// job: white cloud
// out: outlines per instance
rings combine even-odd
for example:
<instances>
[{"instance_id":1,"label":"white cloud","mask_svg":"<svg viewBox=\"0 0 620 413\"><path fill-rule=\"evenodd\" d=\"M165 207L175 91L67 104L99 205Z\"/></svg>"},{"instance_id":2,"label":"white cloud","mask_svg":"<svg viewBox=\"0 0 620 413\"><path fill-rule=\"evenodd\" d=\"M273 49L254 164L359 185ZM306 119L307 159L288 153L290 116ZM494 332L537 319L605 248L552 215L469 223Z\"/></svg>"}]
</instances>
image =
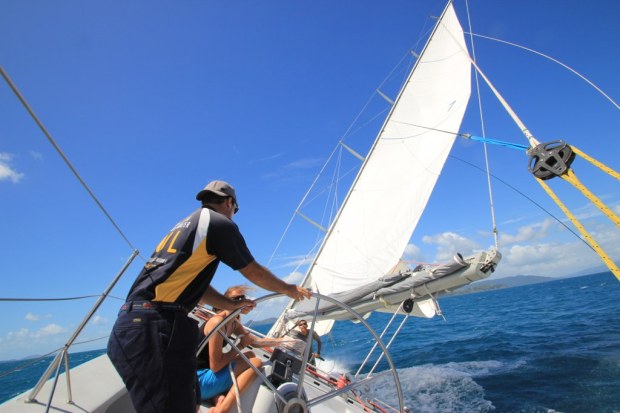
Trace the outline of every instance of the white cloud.
<instances>
[{"instance_id":1,"label":"white cloud","mask_svg":"<svg viewBox=\"0 0 620 413\"><path fill-rule=\"evenodd\" d=\"M100 325L106 325L108 324L108 320L107 318L96 315L92 320L92 324L95 325L99 326Z\"/></svg>"},{"instance_id":2,"label":"white cloud","mask_svg":"<svg viewBox=\"0 0 620 413\"><path fill-rule=\"evenodd\" d=\"M305 158L301 159L291 162L283 167L286 169L311 169L321 165L325 160L321 158Z\"/></svg>"},{"instance_id":3,"label":"white cloud","mask_svg":"<svg viewBox=\"0 0 620 413\"><path fill-rule=\"evenodd\" d=\"M437 262L442 262L451 260L455 253L459 252L464 255L468 255L481 249L480 245L475 241L462 236L453 232L446 232L431 236L424 236L422 240L425 244L437 245L437 250L435 260Z\"/></svg>"},{"instance_id":4,"label":"white cloud","mask_svg":"<svg viewBox=\"0 0 620 413\"><path fill-rule=\"evenodd\" d=\"M67 330L60 326L56 324L49 324L38 331L34 333L34 337L37 338L45 337L50 336L61 334L66 332Z\"/></svg>"},{"instance_id":5,"label":"white cloud","mask_svg":"<svg viewBox=\"0 0 620 413\"><path fill-rule=\"evenodd\" d=\"M600 266L602 262L596 254L580 241L569 243L552 243L522 244L514 245L507 249L502 249L503 257L498 267L497 275L501 276L518 275L532 275L558 277L568 276L583 270Z\"/></svg>"},{"instance_id":6,"label":"white cloud","mask_svg":"<svg viewBox=\"0 0 620 413\"><path fill-rule=\"evenodd\" d=\"M48 319L52 318L52 315L50 314L43 314L45 315L30 313L32 312L28 312L24 317L26 320L34 322L39 321L43 319Z\"/></svg>"},{"instance_id":7,"label":"white cloud","mask_svg":"<svg viewBox=\"0 0 620 413\"><path fill-rule=\"evenodd\" d=\"M281 268L295 268L296 270L304 266L310 265L314 259L314 255L299 255L293 256L281 257L277 258L277 263L270 264L270 268L280 269Z\"/></svg>"},{"instance_id":8,"label":"white cloud","mask_svg":"<svg viewBox=\"0 0 620 413\"><path fill-rule=\"evenodd\" d=\"M17 172L11 165L12 160L14 155L8 153L4 153L0 152L0 181L5 180L11 180L13 183L17 183L23 178L24 174Z\"/></svg>"},{"instance_id":9,"label":"white cloud","mask_svg":"<svg viewBox=\"0 0 620 413\"><path fill-rule=\"evenodd\" d=\"M26 314L25 319L29 321L38 321L40 318L40 316L29 312L29 313Z\"/></svg>"},{"instance_id":10,"label":"white cloud","mask_svg":"<svg viewBox=\"0 0 620 413\"><path fill-rule=\"evenodd\" d=\"M21 329L15 332L11 332L7 333L7 335L5 341L20 340L31 336L32 333L26 328L21 328Z\"/></svg>"},{"instance_id":11,"label":"white cloud","mask_svg":"<svg viewBox=\"0 0 620 413\"><path fill-rule=\"evenodd\" d=\"M7 341L40 339L46 337L53 336L65 333L67 330L59 325L51 323L47 325L36 331L32 331L26 328L22 328L15 332L11 332L7 333L5 340Z\"/></svg>"},{"instance_id":12,"label":"white cloud","mask_svg":"<svg viewBox=\"0 0 620 413\"><path fill-rule=\"evenodd\" d=\"M68 330L56 324L51 323L37 330L31 330L27 328L21 328L16 331L10 331L0 338L0 353L3 359L7 359L37 354L44 354L55 348L62 346Z\"/></svg>"},{"instance_id":13,"label":"white cloud","mask_svg":"<svg viewBox=\"0 0 620 413\"><path fill-rule=\"evenodd\" d=\"M503 258L499 265L497 274L501 276L524 274L557 277L571 275L585 270L594 269L604 264L599 256L580 239L574 237L561 225L556 221L549 218L541 222L535 223L518 228L516 234L500 233L500 250L503 254ZM599 212L594 210L590 207L582 207L579 218L595 241L599 244L610 258L616 261L620 259L620 232Z\"/></svg>"},{"instance_id":14,"label":"white cloud","mask_svg":"<svg viewBox=\"0 0 620 413\"><path fill-rule=\"evenodd\" d=\"M294 271L282 279L286 282L290 284L299 284L302 280L304 276L304 274L300 272L296 271Z\"/></svg>"},{"instance_id":15,"label":"white cloud","mask_svg":"<svg viewBox=\"0 0 620 413\"><path fill-rule=\"evenodd\" d=\"M547 219L542 222L528 225L518 228L516 236L504 232L500 232L500 245L507 245L546 238L549 234L550 230L558 230L559 223L551 219Z\"/></svg>"},{"instance_id":16,"label":"white cloud","mask_svg":"<svg viewBox=\"0 0 620 413\"><path fill-rule=\"evenodd\" d=\"M307 178L305 175L306 171L311 170L315 170L324 163L324 159L318 158L303 158L278 167L272 171L264 174L260 177L265 180L270 180L284 182L295 182Z\"/></svg>"},{"instance_id":17,"label":"white cloud","mask_svg":"<svg viewBox=\"0 0 620 413\"><path fill-rule=\"evenodd\" d=\"M417 264L426 262L424 255L420 248L414 244L408 244L405 248L403 255L403 259L408 263L412 263Z\"/></svg>"},{"instance_id":18,"label":"white cloud","mask_svg":"<svg viewBox=\"0 0 620 413\"><path fill-rule=\"evenodd\" d=\"M495 275L501 277L515 275L531 275L561 277L600 267L604 262L584 242L574 237L559 222L549 218L541 221L518 227L514 233L500 232L500 251L503 256ZM457 252L467 255L482 249L477 242L454 232L446 232L430 236L424 236L422 240L425 244L436 246L436 255L431 262L446 262ZM600 214L589 213L585 210L580 214L593 238L597 241L612 260L620 260L620 232ZM405 253L414 256L419 253L419 249L410 243ZM585 221L585 217L598 218Z\"/></svg>"},{"instance_id":19,"label":"white cloud","mask_svg":"<svg viewBox=\"0 0 620 413\"><path fill-rule=\"evenodd\" d=\"M285 153L283 152L279 152L281 153L276 153L268 156L251 161L250 160L251 163L262 162L272 161L273 160L281 157L284 156Z\"/></svg>"}]
</instances>

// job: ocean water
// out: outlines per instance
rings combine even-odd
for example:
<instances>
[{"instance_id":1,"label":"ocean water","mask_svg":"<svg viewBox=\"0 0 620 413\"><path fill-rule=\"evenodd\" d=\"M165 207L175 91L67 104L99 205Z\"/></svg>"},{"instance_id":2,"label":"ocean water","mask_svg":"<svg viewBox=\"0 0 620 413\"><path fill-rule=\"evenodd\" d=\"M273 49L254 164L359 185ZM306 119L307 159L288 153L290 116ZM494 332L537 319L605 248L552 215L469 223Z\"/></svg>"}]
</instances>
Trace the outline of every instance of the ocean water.
<instances>
[{"instance_id":1,"label":"ocean water","mask_svg":"<svg viewBox=\"0 0 620 413\"><path fill-rule=\"evenodd\" d=\"M560 280L546 283L444 298L440 302L445 318L436 317L429 320L410 318L389 352L397 368L405 402L414 412L475 412L518 413L620 412L620 284L610 272ZM337 322L332 338L324 338L322 354L327 359L323 366L335 373L345 371L354 374L369 347L370 337L361 331L361 326ZM31 387L48 364L48 360L38 362L6 377L1 374L24 362L0 362L0 403ZM396 400L395 387L390 375L378 379L372 387L359 389L391 404ZM367 321L380 333L390 317L384 314L373 314ZM72 366L101 354L104 350L72 354ZM383 359L377 369L384 370L387 365Z\"/></svg>"}]
</instances>

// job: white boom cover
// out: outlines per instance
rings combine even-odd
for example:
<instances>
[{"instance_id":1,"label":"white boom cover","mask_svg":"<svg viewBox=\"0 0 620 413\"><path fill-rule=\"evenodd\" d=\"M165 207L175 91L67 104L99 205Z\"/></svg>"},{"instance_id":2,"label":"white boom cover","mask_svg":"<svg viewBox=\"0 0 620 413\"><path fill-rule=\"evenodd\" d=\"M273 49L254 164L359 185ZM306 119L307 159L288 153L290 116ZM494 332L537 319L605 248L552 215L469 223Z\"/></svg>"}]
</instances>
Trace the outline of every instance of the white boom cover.
<instances>
[{"instance_id":1,"label":"white boom cover","mask_svg":"<svg viewBox=\"0 0 620 413\"><path fill-rule=\"evenodd\" d=\"M345 291L375 280L388 273L399 261L426 205L455 139L455 135L444 131L458 131L470 96L471 67L462 29L451 4L446 9L401 91L324 242L304 284L325 295ZM324 321L314 327L322 335L331 329L331 324Z\"/></svg>"}]
</instances>

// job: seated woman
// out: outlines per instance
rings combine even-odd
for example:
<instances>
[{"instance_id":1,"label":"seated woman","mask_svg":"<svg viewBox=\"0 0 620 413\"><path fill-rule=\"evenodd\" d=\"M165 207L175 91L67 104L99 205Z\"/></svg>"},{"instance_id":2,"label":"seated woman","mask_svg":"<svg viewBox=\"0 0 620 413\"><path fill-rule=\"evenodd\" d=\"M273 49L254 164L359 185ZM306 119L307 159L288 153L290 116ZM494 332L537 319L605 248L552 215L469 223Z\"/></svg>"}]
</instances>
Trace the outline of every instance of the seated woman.
<instances>
[{"instance_id":1,"label":"seated woman","mask_svg":"<svg viewBox=\"0 0 620 413\"><path fill-rule=\"evenodd\" d=\"M231 388L233 383L228 366L231 365L238 386L239 394L246 390L257 375L234 349L224 353L223 349L227 343L220 334L215 333L197 357L198 371L198 381L202 400L212 400L215 407L211 408L210 413L221 413L228 412L236 403L236 391ZM235 336L240 339L236 346L241 349L249 345L260 347L263 340L249 333L243 326L237 316L219 330L228 337ZM205 325L203 331L206 336L213 330L229 315L231 311L220 311L214 308L215 315L210 318ZM248 287L242 285L230 287L224 295L234 300L243 300ZM252 351L245 351L244 354L256 368L260 369L262 364ZM217 395L222 395L215 400L214 399ZM221 394L228 392L225 396Z\"/></svg>"}]
</instances>

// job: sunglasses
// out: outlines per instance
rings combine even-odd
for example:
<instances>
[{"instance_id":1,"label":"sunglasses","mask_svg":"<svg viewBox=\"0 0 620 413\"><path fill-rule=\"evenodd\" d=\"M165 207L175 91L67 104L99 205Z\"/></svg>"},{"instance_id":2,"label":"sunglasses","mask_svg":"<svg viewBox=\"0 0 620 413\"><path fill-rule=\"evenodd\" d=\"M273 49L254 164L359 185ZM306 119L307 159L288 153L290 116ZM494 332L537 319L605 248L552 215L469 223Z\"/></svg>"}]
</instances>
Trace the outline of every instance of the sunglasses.
<instances>
[{"instance_id":1,"label":"sunglasses","mask_svg":"<svg viewBox=\"0 0 620 413\"><path fill-rule=\"evenodd\" d=\"M235 214L239 211L239 207L237 203L235 198L233 197L229 197L233 200L234 214Z\"/></svg>"},{"instance_id":2,"label":"sunglasses","mask_svg":"<svg viewBox=\"0 0 620 413\"><path fill-rule=\"evenodd\" d=\"M300 326L306 326L306 328L308 324L306 322L303 322L298 324Z\"/></svg>"}]
</instances>

